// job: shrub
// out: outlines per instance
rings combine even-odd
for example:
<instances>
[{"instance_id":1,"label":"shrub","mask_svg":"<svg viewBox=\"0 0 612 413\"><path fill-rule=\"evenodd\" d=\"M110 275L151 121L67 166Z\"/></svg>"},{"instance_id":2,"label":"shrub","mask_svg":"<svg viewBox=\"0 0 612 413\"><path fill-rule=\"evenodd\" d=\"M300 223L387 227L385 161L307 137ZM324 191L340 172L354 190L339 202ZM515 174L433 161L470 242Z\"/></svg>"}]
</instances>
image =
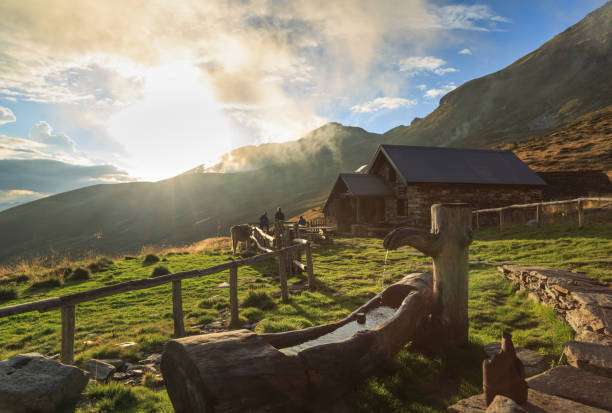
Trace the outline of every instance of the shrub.
<instances>
[{"instance_id":1,"label":"shrub","mask_svg":"<svg viewBox=\"0 0 612 413\"><path fill-rule=\"evenodd\" d=\"M24 282L26 282L29 280L29 276L26 274L13 274L6 277L1 278L0 281L0 285L6 285L15 283L16 284Z\"/></svg>"},{"instance_id":2,"label":"shrub","mask_svg":"<svg viewBox=\"0 0 612 413\"><path fill-rule=\"evenodd\" d=\"M250 324L254 323L264 318L264 312L261 310L257 308L250 307L244 309L240 312L242 316L243 316L247 319Z\"/></svg>"},{"instance_id":3,"label":"shrub","mask_svg":"<svg viewBox=\"0 0 612 413\"><path fill-rule=\"evenodd\" d=\"M144 265L150 265L160 261L160 259L157 255L153 254L147 254L143 262Z\"/></svg>"},{"instance_id":4,"label":"shrub","mask_svg":"<svg viewBox=\"0 0 612 413\"><path fill-rule=\"evenodd\" d=\"M18 296L18 292L16 288L11 286L0 286L0 302L4 302L16 299Z\"/></svg>"},{"instance_id":5,"label":"shrub","mask_svg":"<svg viewBox=\"0 0 612 413\"><path fill-rule=\"evenodd\" d=\"M113 263L113 261L108 258L104 257L102 257L98 259L98 260L91 263L88 266L92 273L102 272L103 271L108 270Z\"/></svg>"},{"instance_id":6,"label":"shrub","mask_svg":"<svg viewBox=\"0 0 612 413\"><path fill-rule=\"evenodd\" d=\"M247 297L243 300L242 305L244 307L256 307L263 310L269 310L275 308L276 304L272 298L265 292L256 292L250 291Z\"/></svg>"},{"instance_id":7,"label":"shrub","mask_svg":"<svg viewBox=\"0 0 612 413\"><path fill-rule=\"evenodd\" d=\"M30 288L37 289L52 288L61 286L61 281L57 278L49 278L49 279L38 281L31 284Z\"/></svg>"},{"instance_id":8,"label":"shrub","mask_svg":"<svg viewBox=\"0 0 612 413\"><path fill-rule=\"evenodd\" d=\"M227 298L217 296L213 296L205 299L201 301L198 305L199 308L206 309L211 309L213 308L218 310L222 309L227 308L229 304Z\"/></svg>"},{"instance_id":9,"label":"shrub","mask_svg":"<svg viewBox=\"0 0 612 413\"><path fill-rule=\"evenodd\" d=\"M163 266L156 266L152 272L151 277L156 277L169 274L171 273L169 269L167 267Z\"/></svg>"},{"instance_id":10,"label":"shrub","mask_svg":"<svg viewBox=\"0 0 612 413\"><path fill-rule=\"evenodd\" d=\"M79 267L67 278L70 280L80 281L81 280L87 280L90 278L90 274L88 270L81 267Z\"/></svg>"},{"instance_id":11,"label":"shrub","mask_svg":"<svg viewBox=\"0 0 612 413\"><path fill-rule=\"evenodd\" d=\"M130 256L126 256L125 255L124 260L136 260L137 258L138 257Z\"/></svg>"}]
</instances>

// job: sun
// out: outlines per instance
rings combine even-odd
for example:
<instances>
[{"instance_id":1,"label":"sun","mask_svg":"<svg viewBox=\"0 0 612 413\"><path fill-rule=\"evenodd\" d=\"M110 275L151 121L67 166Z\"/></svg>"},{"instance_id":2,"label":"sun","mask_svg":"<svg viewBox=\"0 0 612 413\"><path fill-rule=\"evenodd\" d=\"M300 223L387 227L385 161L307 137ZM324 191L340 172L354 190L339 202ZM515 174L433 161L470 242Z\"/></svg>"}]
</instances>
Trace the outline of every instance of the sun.
<instances>
[{"instance_id":1,"label":"sun","mask_svg":"<svg viewBox=\"0 0 612 413\"><path fill-rule=\"evenodd\" d=\"M124 161L133 175L146 180L157 180L174 176L203 163L209 163L231 149L231 130L210 87L202 76L200 70L188 61L174 61L143 71L142 75L145 81L142 99L118 112L109 119L108 129L110 134L123 145L128 155Z\"/></svg>"}]
</instances>

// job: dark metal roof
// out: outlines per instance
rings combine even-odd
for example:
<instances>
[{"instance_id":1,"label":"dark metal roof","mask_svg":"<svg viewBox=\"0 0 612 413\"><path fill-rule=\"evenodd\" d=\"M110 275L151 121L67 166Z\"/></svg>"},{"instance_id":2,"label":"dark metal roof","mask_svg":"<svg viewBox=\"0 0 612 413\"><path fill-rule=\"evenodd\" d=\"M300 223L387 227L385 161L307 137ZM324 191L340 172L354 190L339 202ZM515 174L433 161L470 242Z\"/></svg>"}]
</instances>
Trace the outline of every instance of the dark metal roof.
<instances>
[{"instance_id":1,"label":"dark metal roof","mask_svg":"<svg viewBox=\"0 0 612 413\"><path fill-rule=\"evenodd\" d=\"M355 173L340 173L339 178L343 181L347 188L349 194L356 196L393 196L394 194L392 190L386 182L380 176Z\"/></svg>"},{"instance_id":2,"label":"dark metal roof","mask_svg":"<svg viewBox=\"0 0 612 413\"><path fill-rule=\"evenodd\" d=\"M511 151L503 151L411 146L395 145L380 145L368 168L369 174L381 151L385 155L405 182L440 183L497 184L514 185L547 185L543 180Z\"/></svg>"}]
</instances>

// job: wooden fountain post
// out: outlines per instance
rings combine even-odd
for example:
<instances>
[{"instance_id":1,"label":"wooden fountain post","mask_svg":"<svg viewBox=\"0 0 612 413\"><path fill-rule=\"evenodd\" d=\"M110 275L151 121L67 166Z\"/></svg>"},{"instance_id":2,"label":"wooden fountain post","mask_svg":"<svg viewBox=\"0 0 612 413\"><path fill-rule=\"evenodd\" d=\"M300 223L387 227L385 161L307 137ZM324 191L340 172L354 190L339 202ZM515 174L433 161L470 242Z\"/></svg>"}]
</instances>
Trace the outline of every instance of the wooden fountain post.
<instances>
[{"instance_id":1,"label":"wooden fountain post","mask_svg":"<svg viewBox=\"0 0 612 413\"><path fill-rule=\"evenodd\" d=\"M434 301L432 314L440 333L450 344L459 345L468 343L468 249L472 239L472 210L470 204L434 204L431 208L431 233L412 228L399 228L393 231L385 237L384 246L388 249L396 249L405 245L413 247L433 258L433 296Z\"/></svg>"}]
</instances>

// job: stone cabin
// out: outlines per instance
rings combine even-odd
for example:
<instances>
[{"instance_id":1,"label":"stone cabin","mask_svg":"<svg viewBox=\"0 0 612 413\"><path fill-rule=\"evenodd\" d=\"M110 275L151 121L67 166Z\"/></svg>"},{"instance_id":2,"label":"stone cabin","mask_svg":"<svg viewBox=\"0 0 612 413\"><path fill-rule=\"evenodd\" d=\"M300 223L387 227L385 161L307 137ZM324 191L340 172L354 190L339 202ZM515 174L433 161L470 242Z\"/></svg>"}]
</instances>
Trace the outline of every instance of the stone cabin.
<instances>
[{"instance_id":1,"label":"stone cabin","mask_svg":"<svg viewBox=\"0 0 612 413\"><path fill-rule=\"evenodd\" d=\"M380 145L363 173L341 173L337 179L324 207L325 216L335 218L339 232L392 227L402 225L430 229L430 208L432 204L444 202L468 202L478 209L541 201L543 188L547 184L511 151L502 151L392 145Z\"/></svg>"}]
</instances>

